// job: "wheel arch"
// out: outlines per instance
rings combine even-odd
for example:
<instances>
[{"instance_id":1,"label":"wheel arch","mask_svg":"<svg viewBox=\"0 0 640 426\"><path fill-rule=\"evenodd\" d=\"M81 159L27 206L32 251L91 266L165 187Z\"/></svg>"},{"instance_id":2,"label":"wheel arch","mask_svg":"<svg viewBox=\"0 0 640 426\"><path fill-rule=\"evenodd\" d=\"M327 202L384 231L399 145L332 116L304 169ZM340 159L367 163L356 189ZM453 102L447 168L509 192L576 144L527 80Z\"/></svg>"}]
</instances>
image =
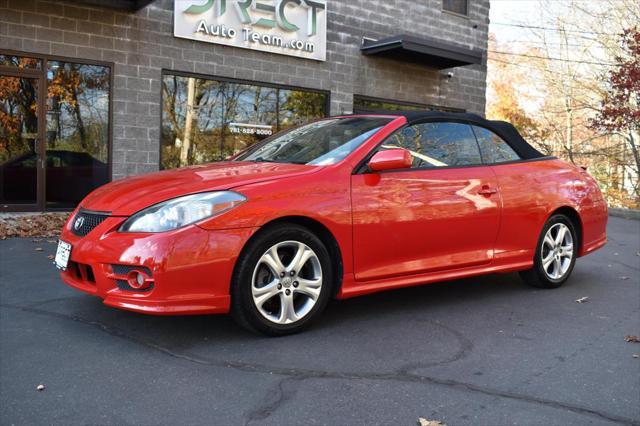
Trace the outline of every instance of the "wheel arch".
<instances>
[{"instance_id":1,"label":"wheel arch","mask_svg":"<svg viewBox=\"0 0 640 426\"><path fill-rule=\"evenodd\" d=\"M572 223L577 234L579 251L578 249L579 256L582 254L583 244L583 224L580 215L577 210L570 206L563 206L554 210L547 218L547 220L553 216L557 214L562 214L567 217Z\"/></svg>"},{"instance_id":2,"label":"wheel arch","mask_svg":"<svg viewBox=\"0 0 640 426\"><path fill-rule=\"evenodd\" d=\"M332 296L335 297L341 289L343 277L343 261L342 252L338 243L332 232L322 223L315 219L305 216L284 216L272 220L266 223L246 241L236 261L233 274L235 275L239 260L251 242L261 234L274 226L285 224L295 224L307 228L317 236L323 243L329 252L332 264L335 269L335 284L332 290Z\"/></svg>"}]
</instances>

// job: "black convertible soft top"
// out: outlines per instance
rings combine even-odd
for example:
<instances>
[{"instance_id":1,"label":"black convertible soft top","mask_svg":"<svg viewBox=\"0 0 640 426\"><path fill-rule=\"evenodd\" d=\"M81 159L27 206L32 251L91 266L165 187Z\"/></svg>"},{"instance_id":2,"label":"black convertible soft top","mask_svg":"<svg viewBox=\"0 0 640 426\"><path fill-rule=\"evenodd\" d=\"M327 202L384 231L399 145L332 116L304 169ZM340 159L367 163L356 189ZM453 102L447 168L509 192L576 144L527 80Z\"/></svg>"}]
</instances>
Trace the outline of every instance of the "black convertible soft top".
<instances>
[{"instance_id":1,"label":"black convertible soft top","mask_svg":"<svg viewBox=\"0 0 640 426\"><path fill-rule=\"evenodd\" d=\"M478 115L469 113L419 110L413 111L392 111L388 115L404 116L410 124L431 120L440 121L445 121L464 122L480 126L492 131L506 141L522 159L533 159L545 157L545 155L541 153L532 146L522 137L514 126L507 122L494 120L488 120Z\"/></svg>"}]
</instances>

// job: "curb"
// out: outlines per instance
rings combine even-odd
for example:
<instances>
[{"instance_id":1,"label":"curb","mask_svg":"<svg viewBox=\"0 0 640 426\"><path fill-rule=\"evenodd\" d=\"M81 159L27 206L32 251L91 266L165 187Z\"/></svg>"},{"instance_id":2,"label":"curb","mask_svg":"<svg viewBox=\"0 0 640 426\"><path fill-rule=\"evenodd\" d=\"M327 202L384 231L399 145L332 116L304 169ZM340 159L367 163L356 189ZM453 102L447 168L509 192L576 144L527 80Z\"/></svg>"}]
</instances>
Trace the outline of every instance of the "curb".
<instances>
[{"instance_id":1,"label":"curb","mask_svg":"<svg viewBox=\"0 0 640 426\"><path fill-rule=\"evenodd\" d=\"M608 210L610 216L618 217L628 219L636 220L640 220L640 210L629 209L617 208L611 208L611 206Z\"/></svg>"}]
</instances>

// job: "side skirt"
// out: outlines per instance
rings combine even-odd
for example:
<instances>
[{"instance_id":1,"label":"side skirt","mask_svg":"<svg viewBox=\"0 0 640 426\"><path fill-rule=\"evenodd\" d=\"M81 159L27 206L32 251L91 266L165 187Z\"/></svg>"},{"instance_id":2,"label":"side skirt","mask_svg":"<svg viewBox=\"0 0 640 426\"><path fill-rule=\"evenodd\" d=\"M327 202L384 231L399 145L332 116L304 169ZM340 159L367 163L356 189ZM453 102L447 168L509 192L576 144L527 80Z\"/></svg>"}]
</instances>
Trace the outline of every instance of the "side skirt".
<instances>
[{"instance_id":1,"label":"side skirt","mask_svg":"<svg viewBox=\"0 0 640 426\"><path fill-rule=\"evenodd\" d=\"M335 297L338 299L344 299L386 290L415 286L464 278L495 273L512 272L530 269L533 265L533 260L528 260L506 264L496 265L484 265L480 267L473 267L429 273L367 281L356 281L353 274L344 274L341 292Z\"/></svg>"}]
</instances>

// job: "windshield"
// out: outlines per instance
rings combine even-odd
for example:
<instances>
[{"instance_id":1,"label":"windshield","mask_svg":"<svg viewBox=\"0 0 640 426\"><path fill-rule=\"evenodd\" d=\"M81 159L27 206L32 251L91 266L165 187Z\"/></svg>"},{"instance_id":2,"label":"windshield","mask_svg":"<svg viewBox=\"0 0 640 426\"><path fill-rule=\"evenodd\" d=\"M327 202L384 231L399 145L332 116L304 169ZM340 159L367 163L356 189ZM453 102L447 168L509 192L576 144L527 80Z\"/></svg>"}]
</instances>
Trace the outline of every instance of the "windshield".
<instances>
[{"instance_id":1,"label":"windshield","mask_svg":"<svg viewBox=\"0 0 640 426\"><path fill-rule=\"evenodd\" d=\"M237 157L234 161L277 162L316 165L331 165L340 161L392 120L391 118L377 117L355 117L351 118L335 118L323 120L308 124L277 135L254 146L247 152Z\"/></svg>"}]
</instances>

